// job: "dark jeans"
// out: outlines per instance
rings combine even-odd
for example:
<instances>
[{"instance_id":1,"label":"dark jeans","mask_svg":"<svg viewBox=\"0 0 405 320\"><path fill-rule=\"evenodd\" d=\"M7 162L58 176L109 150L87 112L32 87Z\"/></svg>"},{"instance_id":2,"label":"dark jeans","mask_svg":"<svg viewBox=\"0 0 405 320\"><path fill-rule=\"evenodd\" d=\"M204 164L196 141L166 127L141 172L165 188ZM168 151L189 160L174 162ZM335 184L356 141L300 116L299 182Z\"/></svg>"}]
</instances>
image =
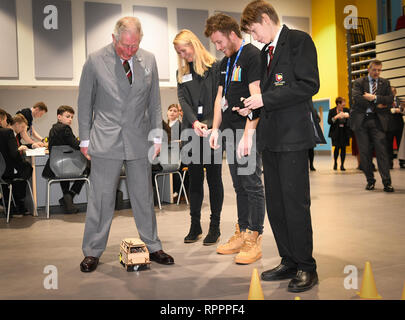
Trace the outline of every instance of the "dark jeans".
<instances>
[{"instance_id":1,"label":"dark jeans","mask_svg":"<svg viewBox=\"0 0 405 320\"><path fill-rule=\"evenodd\" d=\"M360 156L360 164L368 182L375 182L372 161L372 154L370 151L370 144L374 145L377 160L378 168L380 174L384 185L391 185L390 169L389 158L387 150L387 146L386 135L377 122L376 118L370 117L369 119L365 119L361 127L357 129L355 133L356 135Z\"/></svg>"},{"instance_id":2,"label":"dark jeans","mask_svg":"<svg viewBox=\"0 0 405 320\"><path fill-rule=\"evenodd\" d=\"M269 221L275 238L282 264L292 267L296 267L301 270L309 272L316 270L316 260L312 257L313 247L313 241L310 208L311 202L308 163L308 151L274 152L264 150L262 154L266 197L267 212Z\"/></svg>"},{"instance_id":3,"label":"dark jeans","mask_svg":"<svg viewBox=\"0 0 405 320\"><path fill-rule=\"evenodd\" d=\"M222 163L214 164L214 151L210 149L211 155L211 159L210 164L204 164L202 152L202 148L203 138L201 138L200 157L200 163L191 163L188 165L189 183L190 213L193 222L194 221L199 222L201 217L201 209L204 196L204 167L206 170L207 179L209 190L209 194L211 215L210 218L212 223L219 226L224 196L224 192L222 180Z\"/></svg>"},{"instance_id":4,"label":"dark jeans","mask_svg":"<svg viewBox=\"0 0 405 320\"><path fill-rule=\"evenodd\" d=\"M265 208L264 189L261 177L262 175L262 164L260 154L253 148L250 156L243 159L247 162L244 164L237 159L236 152L238 144L234 144L236 146L226 145L227 155L227 159L234 189L236 193L238 221L239 227L242 232L248 229L252 231L256 231L260 234L262 234L265 214ZM244 174L248 172L251 174ZM249 168L251 170L245 170Z\"/></svg>"}]
</instances>

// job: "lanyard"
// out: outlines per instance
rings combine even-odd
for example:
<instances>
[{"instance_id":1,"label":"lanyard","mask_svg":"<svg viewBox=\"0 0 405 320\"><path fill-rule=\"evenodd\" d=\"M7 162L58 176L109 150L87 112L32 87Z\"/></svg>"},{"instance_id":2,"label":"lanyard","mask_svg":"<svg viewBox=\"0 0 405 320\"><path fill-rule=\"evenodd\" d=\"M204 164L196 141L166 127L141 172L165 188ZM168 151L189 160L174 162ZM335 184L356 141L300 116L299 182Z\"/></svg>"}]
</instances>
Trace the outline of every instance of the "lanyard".
<instances>
[{"instance_id":1,"label":"lanyard","mask_svg":"<svg viewBox=\"0 0 405 320\"><path fill-rule=\"evenodd\" d=\"M225 82L224 94L225 96L227 92L227 88L229 87L231 81L228 82L229 71L230 63L230 58L229 56L227 63L226 73ZM244 45L245 40L243 40L238 52L236 58L232 67L232 73L234 69L240 55Z\"/></svg>"}]
</instances>

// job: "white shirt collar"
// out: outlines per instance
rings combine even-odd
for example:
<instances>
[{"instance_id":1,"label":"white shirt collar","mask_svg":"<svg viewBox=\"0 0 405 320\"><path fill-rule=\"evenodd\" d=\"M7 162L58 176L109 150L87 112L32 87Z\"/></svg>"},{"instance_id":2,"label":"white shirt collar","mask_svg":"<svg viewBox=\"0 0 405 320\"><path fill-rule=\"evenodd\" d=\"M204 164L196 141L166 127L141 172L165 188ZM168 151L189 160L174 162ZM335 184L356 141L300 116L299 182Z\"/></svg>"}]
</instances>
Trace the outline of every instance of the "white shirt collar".
<instances>
[{"instance_id":1,"label":"white shirt collar","mask_svg":"<svg viewBox=\"0 0 405 320\"><path fill-rule=\"evenodd\" d=\"M169 120L169 126L171 127L179 120L177 119L173 121L171 120Z\"/></svg>"}]
</instances>

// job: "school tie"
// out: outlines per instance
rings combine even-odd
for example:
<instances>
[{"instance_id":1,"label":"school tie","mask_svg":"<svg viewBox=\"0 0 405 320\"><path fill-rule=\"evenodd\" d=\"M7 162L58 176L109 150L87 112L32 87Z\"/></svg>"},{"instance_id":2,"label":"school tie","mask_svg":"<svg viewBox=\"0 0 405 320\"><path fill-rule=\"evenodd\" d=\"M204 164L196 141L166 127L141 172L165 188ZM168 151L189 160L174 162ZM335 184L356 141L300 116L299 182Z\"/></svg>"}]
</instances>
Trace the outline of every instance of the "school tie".
<instances>
[{"instance_id":1,"label":"school tie","mask_svg":"<svg viewBox=\"0 0 405 320\"><path fill-rule=\"evenodd\" d=\"M267 73L269 76L270 68L273 57L274 46L269 46L268 48L269 60L267 68Z\"/></svg>"},{"instance_id":2,"label":"school tie","mask_svg":"<svg viewBox=\"0 0 405 320\"><path fill-rule=\"evenodd\" d=\"M127 77L130 84L131 86L132 84L132 74L130 66L128 60L124 60L123 62L123 66Z\"/></svg>"}]
</instances>

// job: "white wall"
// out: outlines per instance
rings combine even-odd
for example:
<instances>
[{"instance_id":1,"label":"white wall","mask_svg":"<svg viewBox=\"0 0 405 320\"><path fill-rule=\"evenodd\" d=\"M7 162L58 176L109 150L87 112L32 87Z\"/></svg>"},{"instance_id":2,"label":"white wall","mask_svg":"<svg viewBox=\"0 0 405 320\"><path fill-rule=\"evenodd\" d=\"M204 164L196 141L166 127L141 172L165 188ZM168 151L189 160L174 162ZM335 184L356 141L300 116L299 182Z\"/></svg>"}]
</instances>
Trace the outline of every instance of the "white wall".
<instances>
[{"instance_id":1,"label":"white wall","mask_svg":"<svg viewBox=\"0 0 405 320\"><path fill-rule=\"evenodd\" d=\"M47 135L51 124L55 122L57 107L62 104L67 104L76 108L77 98L77 88L79 83L82 67L85 61L85 39L84 0L72 0L73 52L73 79L68 81L63 80L35 80L34 59L34 47L32 25L32 0L16 0L17 22L18 52L19 78L15 80L9 79L0 79L0 106L14 114L21 106L30 107L37 101L44 101L51 111L41 119L36 120L36 127L43 136ZM168 8L169 33L169 53L170 81L160 81L163 114L166 118L167 105L177 102L175 73L177 68L177 58L171 42L177 33L177 23L176 8L203 9L208 10L210 15L219 10L237 12L242 12L249 0L203 0L199 1L179 0L99 0L93 2L117 3L122 4L122 15L133 15L133 5L158 6ZM275 0L271 2L277 11L280 17L285 16L307 17L311 20L311 0ZM72 127L77 133L77 120ZM215 49L211 44L210 50L215 55Z\"/></svg>"}]
</instances>

